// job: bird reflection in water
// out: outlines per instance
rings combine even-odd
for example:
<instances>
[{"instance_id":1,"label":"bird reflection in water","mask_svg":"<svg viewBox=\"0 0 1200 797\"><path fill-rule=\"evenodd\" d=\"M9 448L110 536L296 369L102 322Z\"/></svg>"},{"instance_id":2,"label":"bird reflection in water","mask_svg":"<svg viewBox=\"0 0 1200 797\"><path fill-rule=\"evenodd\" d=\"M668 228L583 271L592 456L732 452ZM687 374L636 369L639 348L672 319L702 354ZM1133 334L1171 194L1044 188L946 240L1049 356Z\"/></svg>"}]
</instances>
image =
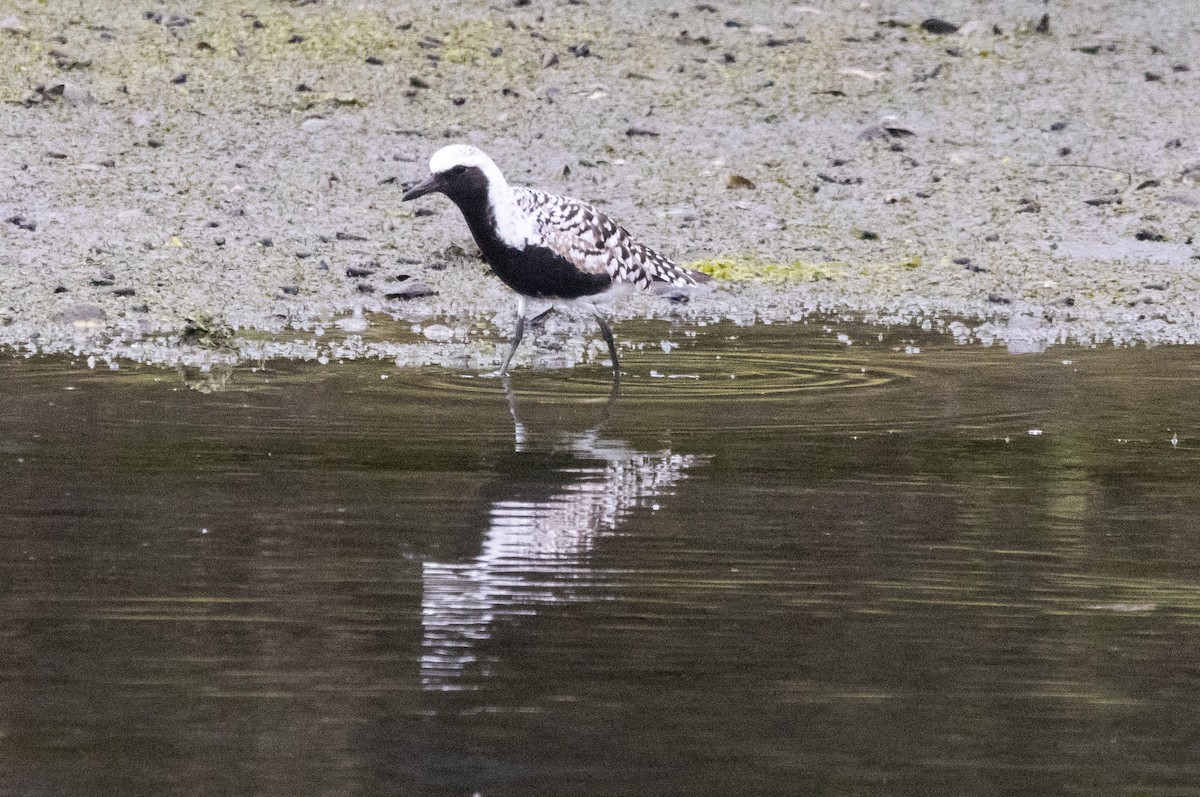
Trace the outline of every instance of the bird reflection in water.
<instances>
[{"instance_id":1,"label":"bird reflection in water","mask_svg":"<svg viewBox=\"0 0 1200 797\"><path fill-rule=\"evenodd\" d=\"M519 476L503 486L507 494L491 502L480 553L467 562L424 562L423 575L421 677L425 689L450 691L468 688L479 680L466 678L467 671L478 677L487 677L487 666L478 649L492 635L495 625L509 617L535 614L541 606L589 599L589 586L606 580L606 574L595 572L587 559L599 539L614 534L633 511L651 506L685 476L685 471L706 461L704 456L676 454L669 450L642 452L621 441L601 435L619 395L616 380L598 418L582 432L564 430L560 424L550 431L534 431L521 417L533 424L540 420L518 410L518 401L506 377L504 384L513 423Z\"/></svg>"}]
</instances>

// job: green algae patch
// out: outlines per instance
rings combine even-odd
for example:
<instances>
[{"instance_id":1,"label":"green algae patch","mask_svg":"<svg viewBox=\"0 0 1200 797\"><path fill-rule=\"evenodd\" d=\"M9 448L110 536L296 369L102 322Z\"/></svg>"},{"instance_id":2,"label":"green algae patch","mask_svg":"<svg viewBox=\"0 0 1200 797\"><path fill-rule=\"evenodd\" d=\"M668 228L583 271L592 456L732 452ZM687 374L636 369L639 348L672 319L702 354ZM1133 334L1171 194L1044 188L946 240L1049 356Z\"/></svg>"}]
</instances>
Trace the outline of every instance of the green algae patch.
<instances>
[{"instance_id":1,"label":"green algae patch","mask_svg":"<svg viewBox=\"0 0 1200 797\"><path fill-rule=\"evenodd\" d=\"M829 262L817 264L797 260L790 263L776 263L750 258L716 258L696 261L689 264L689 267L720 280L732 281L785 282L808 282L838 279L844 275L847 265L839 262Z\"/></svg>"},{"instance_id":2,"label":"green algae patch","mask_svg":"<svg viewBox=\"0 0 1200 797\"><path fill-rule=\"evenodd\" d=\"M315 59L323 64L336 63L341 60L358 61L368 56L383 55L398 49L405 50L404 44L413 37L409 34L398 33L384 16L370 11L341 12L333 17L282 14L273 16L260 38L261 54L269 56L298 56L305 59Z\"/></svg>"}]
</instances>

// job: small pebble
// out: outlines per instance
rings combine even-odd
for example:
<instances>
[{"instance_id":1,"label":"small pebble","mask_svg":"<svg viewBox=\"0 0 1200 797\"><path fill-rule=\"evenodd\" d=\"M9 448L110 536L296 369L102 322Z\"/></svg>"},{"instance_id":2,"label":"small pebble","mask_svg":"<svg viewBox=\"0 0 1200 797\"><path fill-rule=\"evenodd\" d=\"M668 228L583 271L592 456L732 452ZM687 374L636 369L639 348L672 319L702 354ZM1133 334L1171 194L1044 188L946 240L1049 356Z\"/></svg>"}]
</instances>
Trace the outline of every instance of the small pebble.
<instances>
[{"instance_id":1,"label":"small pebble","mask_svg":"<svg viewBox=\"0 0 1200 797\"><path fill-rule=\"evenodd\" d=\"M956 33L959 29L958 26L944 20L937 18L929 18L922 22L920 27L927 32L936 35L944 35Z\"/></svg>"},{"instance_id":2,"label":"small pebble","mask_svg":"<svg viewBox=\"0 0 1200 797\"><path fill-rule=\"evenodd\" d=\"M406 282L396 290L386 293L384 298L395 300L405 300L436 295L438 293L425 283L415 280L411 280Z\"/></svg>"}]
</instances>

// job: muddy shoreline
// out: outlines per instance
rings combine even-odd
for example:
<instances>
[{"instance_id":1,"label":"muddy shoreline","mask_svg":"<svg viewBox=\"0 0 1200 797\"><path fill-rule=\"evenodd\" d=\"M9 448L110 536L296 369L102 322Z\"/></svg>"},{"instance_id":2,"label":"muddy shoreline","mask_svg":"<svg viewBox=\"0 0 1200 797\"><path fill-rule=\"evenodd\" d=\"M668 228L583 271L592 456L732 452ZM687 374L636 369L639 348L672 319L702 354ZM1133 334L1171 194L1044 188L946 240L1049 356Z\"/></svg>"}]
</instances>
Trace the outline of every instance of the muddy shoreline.
<instances>
[{"instance_id":1,"label":"muddy shoreline","mask_svg":"<svg viewBox=\"0 0 1200 797\"><path fill-rule=\"evenodd\" d=\"M958 338L1034 352L1056 342L1136 344L1200 343L1200 137L1200 24L1187 0L1147 4L1018 2L997 10L971 2L781 3L463 5L452 19L415 4L224 2L50 5L19 0L0 24L0 346L26 353L68 352L114 362L199 363L278 358L388 357L398 364L494 365L511 324L512 297L476 258L464 223L447 201L400 204L401 186L424 175L429 154L444 143L466 140L487 150L514 182L579 197L606 209L654 247L682 262L704 264L729 277L682 305L644 296L617 307L616 317L670 317L683 323L795 321L815 314L944 330ZM543 331L565 365L597 355L589 320L563 317ZM934 34L920 25L934 15L961 27Z\"/></svg>"}]
</instances>

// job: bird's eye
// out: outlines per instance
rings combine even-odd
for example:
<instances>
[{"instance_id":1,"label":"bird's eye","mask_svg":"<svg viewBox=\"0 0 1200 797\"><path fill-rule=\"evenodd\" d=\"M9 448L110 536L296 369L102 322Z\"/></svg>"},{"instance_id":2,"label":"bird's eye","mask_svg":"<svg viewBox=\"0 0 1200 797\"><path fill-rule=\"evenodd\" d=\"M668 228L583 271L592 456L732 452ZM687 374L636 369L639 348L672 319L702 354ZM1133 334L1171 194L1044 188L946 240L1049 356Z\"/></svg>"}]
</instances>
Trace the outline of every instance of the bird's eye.
<instances>
[{"instance_id":1,"label":"bird's eye","mask_svg":"<svg viewBox=\"0 0 1200 797\"><path fill-rule=\"evenodd\" d=\"M460 176L466 172L467 168L465 165L460 164L453 167L449 170L449 174L453 176Z\"/></svg>"}]
</instances>

